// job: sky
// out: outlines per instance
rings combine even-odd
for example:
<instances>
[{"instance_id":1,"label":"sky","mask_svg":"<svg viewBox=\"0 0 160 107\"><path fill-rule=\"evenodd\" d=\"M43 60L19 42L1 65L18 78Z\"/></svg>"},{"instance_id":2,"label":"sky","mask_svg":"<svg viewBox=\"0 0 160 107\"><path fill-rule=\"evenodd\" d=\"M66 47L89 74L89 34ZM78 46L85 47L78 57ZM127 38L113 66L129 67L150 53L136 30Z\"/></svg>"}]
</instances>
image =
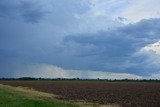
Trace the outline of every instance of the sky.
<instances>
[{"instance_id":1,"label":"sky","mask_svg":"<svg viewBox=\"0 0 160 107\"><path fill-rule=\"evenodd\" d=\"M160 79L160 5L160 0L0 0L0 77L10 78L25 77L61 78L88 78L117 79L123 79L127 78L132 79Z\"/></svg>"}]
</instances>

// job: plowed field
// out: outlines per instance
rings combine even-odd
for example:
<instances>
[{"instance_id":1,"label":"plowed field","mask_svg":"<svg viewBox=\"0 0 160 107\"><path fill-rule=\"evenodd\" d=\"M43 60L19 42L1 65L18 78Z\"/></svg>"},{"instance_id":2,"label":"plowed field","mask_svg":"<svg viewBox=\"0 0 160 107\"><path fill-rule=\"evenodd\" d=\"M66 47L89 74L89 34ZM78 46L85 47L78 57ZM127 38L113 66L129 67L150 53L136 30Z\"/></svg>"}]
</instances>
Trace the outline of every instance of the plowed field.
<instances>
[{"instance_id":1,"label":"plowed field","mask_svg":"<svg viewBox=\"0 0 160 107\"><path fill-rule=\"evenodd\" d=\"M160 83L155 83L135 82L116 82L96 81L0 81L0 83L9 85L14 86L20 86L32 88L41 91L51 93L58 95L59 95L58 99L68 100L81 101L103 104L112 104L112 103L121 105L123 107L160 107Z\"/></svg>"}]
</instances>

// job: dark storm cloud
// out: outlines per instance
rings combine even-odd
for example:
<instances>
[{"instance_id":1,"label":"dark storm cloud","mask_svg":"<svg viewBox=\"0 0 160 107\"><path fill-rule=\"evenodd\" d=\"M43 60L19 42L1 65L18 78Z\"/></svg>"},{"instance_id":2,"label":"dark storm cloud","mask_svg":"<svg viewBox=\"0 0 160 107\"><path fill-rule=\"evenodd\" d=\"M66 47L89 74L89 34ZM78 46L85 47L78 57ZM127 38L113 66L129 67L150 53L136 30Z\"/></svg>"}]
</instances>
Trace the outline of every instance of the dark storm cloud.
<instances>
[{"instance_id":1,"label":"dark storm cloud","mask_svg":"<svg viewBox=\"0 0 160 107\"><path fill-rule=\"evenodd\" d=\"M64 41L68 46L73 47L73 50L77 50L75 51L79 52L74 55L78 55L79 59L86 60L86 65L91 65L88 67L95 68L98 70L108 70L112 71L129 72L140 74L145 74L145 70L151 71L155 68L151 67L146 69L146 67L142 64L145 64L146 56L134 56L135 53L148 44L156 42L160 39L159 33L160 35L160 19L150 19L148 20L143 20L139 22L134 24L130 24L126 26L117 28L116 29L107 31L99 32L96 34L83 34L65 37ZM160 69L160 67L154 69L156 69L156 70ZM90 60L87 59L89 58Z\"/></svg>"},{"instance_id":2,"label":"dark storm cloud","mask_svg":"<svg viewBox=\"0 0 160 107\"><path fill-rule=\"evenodd\" d=\"M61 67L65 69L78 70L96 70L100 71L121 72L131 73L138 74L145 74L149 72L159 71L160 70L158 66L149 66L147 61L148 56L144 54L139 55L135 55L140 49L148 44L156 42L160 39L160 19L155 19L143 20L139 22L132 24L125 25L116 21L114 21L113 16L104 15L103 10L101 14L101 5L97 7L95 6L91 6L88 1L74 0L5 0L0 0L0 76L5 77L14 76L14 74L27 72L32 73L38 67L44 64L49 71L51 68L47 66L53 66L53 65ZM40 65L33 67L29 68L29 66L35 64ZM121 17L119 19L122 23L125 19ZM29 70L26 69L28 66ZM23 68L25 70L22 72ZM110 14L110 12L106 14ZM35 68L32 70L30 69Z\"/></svg>"},{"instance_id":3,"label":"dark storm cloud","mask_svg":"<svg viewBox=\"0 0 160 107\"><path fill-rule=\"evenodd\" d=\"M32 0L34 1L26 0L1 0L0 3L0 17L4 18L15 19L20 19L18 20L22 19L26 22L33 23L35 23L41 20L45 15L49 13L49 11L45 10L43 6L44 5L41 5L38 1Z\"/></svg>"},{"instance_id":4,"label":"dark storm cloud","mask_svg":"<svg viewBox=\"0 0 160 107\"><path fill-rule=\"evenodd\" d=\"M26 22L36 23L37 22L42 18L48 13L50 12L45 11L41 5L37 5L38 2L33 2L23 1L21 2L20 11L22 16Z\"/></svg>"},{"instance_id":5,"label":"dark storm cloud","mask_svg":"<svg viewBox=\"0 0 160 107\"><path fill-rule=\"evenodd\" d=\"M52 21L53 19L55 23L59 22L58 24L62 25L64 21L72 19L73 20L74 13L76 13L80 14L86 11L89 7L87 3L86 4L82 4L82 1L76 1L72 0L68 1L64 0L59 1L55 0L45 0L47 1L41 0L1 0L0 3L0 17L2 18L6 18L20 20L22 19L23 21L31 23L36 23L43 19L46 16L52 14L50 17L52 17Z\"/></svg>"},{"instance_id":6,"label":"dark storm cloud","mask_svg":"<svg viewBox=\"0 0 160 107\"><path fill-rule=\"evenodd\" d=\"M32 28L22 29L23 32L14 32L14 29L9 29L11 33L4 31L6 30L1 31L1 43L0 49L1 67L1 71L5 71L5 75L13 75L17 68L21 67L25 65L30 64L40 63L57 65L66 69L85 70L111 71L112 72L124 72L136 74L142 74L144 75L150 71L154 72L159 70L159 67L147 67L143 65L147 65L146 60L147 57L145 55L135 56L134 54L140 49L150 43L154 43L160 38L158 34L160 34L160 19L151 19L149 20L143 20L140 22L122 27L117 28L104 31L100 31L96 33L81 34L75 35L69 35L63 39L63 41L57 45L53 44L56 40L50 39L46 37L41 36L36 33L30 32ZM9 73L11 69L14 72Z\"/></svg>"}]
</instances>

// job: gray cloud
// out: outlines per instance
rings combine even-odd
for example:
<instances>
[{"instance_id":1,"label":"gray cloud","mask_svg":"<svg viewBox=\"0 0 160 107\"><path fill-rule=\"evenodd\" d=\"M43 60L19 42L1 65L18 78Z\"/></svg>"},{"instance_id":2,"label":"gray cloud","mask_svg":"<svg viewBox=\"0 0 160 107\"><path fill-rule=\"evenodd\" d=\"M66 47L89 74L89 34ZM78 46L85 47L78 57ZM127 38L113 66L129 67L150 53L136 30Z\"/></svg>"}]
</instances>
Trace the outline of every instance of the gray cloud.
<instances>
[{"instance_id":1,"label":"gray cloud","mask_svg":"<svg viewBox=\"0 0 160 107\"><path fill-rule=\"evenodd\" d=\"M153 19L143 20L139 22L132 24L125 25L121 22L117 21L111 16L104 14L101 10L102 9L95 6L88 1L64 0L5 0L1 0L0 3L0 74L3 76L8 77L18 73L29 65L35 64L39 64L54 65L59 66L65 69L74 70L90 70L99 71L122 72L134 74L138 74L144 75L150 72L155 72L160 70L159 66L155 66L150 64L148 58L152 56L144 54L135 55L140 49L148 44L156 42L160 39L160 19ZM119 20L126 20L121 17ZM113 7L107 11L112 10ZM16 70L19 68L22 70ZM33 72L35 70L29 70Z\"/></svg>"},{"instance_id":2,"label":"gray cloud","mask_svg":"<svg viewBox=\"0 0 160 107\"><path fill-rule=\"evenodd\" d=\"M24 21L34 23L36 23L42 19L45 15L49 13L49 11L43 9L43 6L38 3L38 1L34 2L26 1L22 1L19 9L22 17L24 18Z\"/></svg>"},{"instance_id":3,"label":"gray cloud","mask_svg":"<svg viewBox=\"0 0 160 107\"><path fill-rule=\"evenodd\" d=\"M31 64L24 67L26 68L25 71L23 66L18 68L18 69L16 70L20 72L16 72L10 77L33 77L40 78L38 77L47 78L73 78L96 79L98 78L103 79L122 79L126 78L131 79L141 79L144 77L136 75L127 73L114 73L110 72L96 71L90 71L74 70L66 70L62 68L58 67L54 65L44 64Z\"/></svg>"},{"instance_id":4,"label":"gray cloud","mask_svg":"<svg viewBox=\"0 0 160 107\"><path fill-rule=\"evenodd\" d=\"M0 3L0 17L4 18L15 19L16 19L20 20L22 18L24 21L33 23L37 22L44 17L47 13L47 11L43 9L43 8L38 1L34 1L30 2L32 1L20 0L13 0L15 1L7 0L1 0Z\"/></svg>"},{"instance_id":5,"label":"gray cloud","mask_svg":"<svg viewBox=\"0 0 160 107\"><path fill-rule=\"evenodd\" d=\"M7 72L14 71L11 75L16 71L14 63L16 62L16 68L17 68L23 65L24 69L26 64L39 64L41 63L57 65L65 69L86 70L103 71L120 72L124 72L128 73L145 75L150 72L159 71L159 67L155 67L151 66L146 67L147 63L146 61L149 56L143 55L135 56L134 54L140 50L140 49L148 44L158 41L160 32L159 27L160 23L160 19L151 19L147 20L143 20L140 22L122 27L105 31L100 31L96 33L91 33L85 34L87 33L76 35L71 35L65 36L63 40L57 44L53 44L56 40L45 37L38 35L40 33L27 32L32 31L32 27L28 29L23 29L22 32L17 33L13 31L13 36L7 32L1 31L2 36L1 37L1 43L0 50L1 48L0 56L2 65L1 69ZM10 29L11 33L14 29ZM8 66L13 66L9 68L7 68ZM4 74L7 75L7 73Z\"/></svg>"},{"instance_id":6,"label":"gray cloud","mask_svg":"<svg viewBox=\"0 0 160 107\"><path fill-rule=\"evenodd\" d=\"M76 35L65 37L64 41L66 45L67 46L71 47L71 51L72 53L72 49L76 51L75 56L82 60L86 60L85 64L89 66L88 67L84 69L88 69L90 68L98 70L106 70L113 71L118 72L116 71L124 72L128 72L140 74L145 74L145 73L153 70L153 66L149 68L147 68L144 66L146 58L148 58L144 55L138 56L133 55L137 52L142 48L148 44L156 42L160 38L159 33L160 35L160 27L159 29L160 23L160 19L150 19L148 20L143 20L139 22L134 24L130 24L126 26L117 28L112 30L99 32L96 34L84 34ZM78 67L83 68L83 63L81 66L81 63ZM159 67L154 69L155 70L160 69Z\"/></svg>"},{"instance_id":7,"label":"gray cloud","mask_svg":"<svg viewBox=\"0 0 160 107\"><path fill-rule=\"evenodd\" d=\"M12 0L14 1L8 0L1 0L0 3L0 17L3 18L15 19L22 20L26 22L32 23L36 23L42 20L43 19L45 19L45 16L50 15L50 17L55 23L60 24L60 25L64 23L64 21L72 18L73 21L74 15L75 13L80 14L81 14L86 11L89 7L89 6L81 1L74 1L70 0L70 1L63 0L59 1L55 0L45 0L47 1L41 0ZM58 21L59 23L56 22ZM63 17L64 16L66 17Z\"/></svg>"},{"instance_id":8,"label":"gray cloud","mask_svg":"<svg viewBox=\"0 0 160 107\"><path fill-rule=\"evenodd\" d=\"M10 2L10 0L1 0L0 3L0 17L6 17L12 14L13 16L14 12L12 12L17 10L17 5L16 7L17 4L13 1Z\"/></svg>"}]
</instances>

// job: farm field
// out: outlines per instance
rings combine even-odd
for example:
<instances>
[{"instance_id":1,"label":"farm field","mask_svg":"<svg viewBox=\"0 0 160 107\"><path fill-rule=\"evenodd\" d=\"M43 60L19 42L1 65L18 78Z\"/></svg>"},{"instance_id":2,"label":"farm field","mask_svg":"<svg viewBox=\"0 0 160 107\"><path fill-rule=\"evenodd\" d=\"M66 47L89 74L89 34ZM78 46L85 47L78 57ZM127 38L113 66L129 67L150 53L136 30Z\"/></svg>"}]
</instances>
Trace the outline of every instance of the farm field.
<instances>
[{"instance_id":1,"label":"farm field","mask_svg":"<svg viewBox=\"0 0 160 107\"><path fill-rule=\"evenodd\" d=\"M53 98L52 94L45 93L36 91L18 87L14 87L3 85L0 84L0 107L79 107L78 105L69 103L68 102L60 101L56 99Z\"/></svg>"},{"instance_id":2,"label":"farm field","mask_svg":"<svg viewBox=\"0 0 160 107\"><path fill-rule=\"evenodd\" d=\"M55 97L61 100L63 100L72 101L70 100L77 101L83 101L87 102L103 104L103 105L112 104L118 105L121 107L160 107L160 83L134 82L116 82L96 81L83 81L79 80L71 81L64 81L66 80L60 81L52 81L48 80L27 81L19 81L16 80L12 81L0 81L0 84L4 84L14 86L20 86L27 87L40 91L50 93L57 95L59 96Z\"/></svg>"}]
</instances>

